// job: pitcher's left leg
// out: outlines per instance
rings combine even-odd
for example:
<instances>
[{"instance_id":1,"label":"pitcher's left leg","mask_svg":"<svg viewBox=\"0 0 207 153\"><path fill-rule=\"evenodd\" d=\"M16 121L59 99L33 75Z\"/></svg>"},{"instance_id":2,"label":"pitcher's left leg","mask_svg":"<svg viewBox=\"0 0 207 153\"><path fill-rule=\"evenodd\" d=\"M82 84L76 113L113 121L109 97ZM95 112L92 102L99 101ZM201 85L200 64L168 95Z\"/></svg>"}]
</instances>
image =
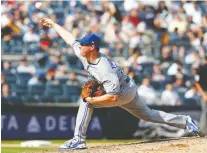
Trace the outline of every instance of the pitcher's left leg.
<instances>
[{"instance_id":1,"label":"pitcher's left leg","mask_svg":"<svg viewBox=\"0 0 207 153\"><path fill-rule=\"evenodd\" d=\"M135 99L131 102L125 105L120 106L138 118L148 121L154 122L157 123L163 123L172 126L187 130L191 132L193 132L200 135L200 136L204 136L199 132L201 132L199 128L195 125L194 121L188 116L182 115L177 115L169 113L162 111L151 109L143 102L138 98L138 95L136 95Z\"/></svg>"}]
</instances>

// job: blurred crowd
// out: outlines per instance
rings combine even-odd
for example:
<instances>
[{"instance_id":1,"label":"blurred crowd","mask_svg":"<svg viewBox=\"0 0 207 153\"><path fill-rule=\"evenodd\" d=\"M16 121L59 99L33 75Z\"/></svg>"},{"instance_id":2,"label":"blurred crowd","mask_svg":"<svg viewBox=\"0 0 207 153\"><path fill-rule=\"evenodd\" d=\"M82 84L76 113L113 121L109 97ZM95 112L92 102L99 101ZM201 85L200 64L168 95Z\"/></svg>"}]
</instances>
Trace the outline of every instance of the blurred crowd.
<instances>
[{"instance_id":1,"label":"blurred crowd","mask_svg":"<svg viewBox=\"0 0 207 153\"><path fill-rule=\"evenodd\" d=\"M138 86L138 92L140 97L145 100L147 104L164 105L199 104L201 97L194 85L195 80L200 66L207 63L207 1L189 1L185 0L177 1L146 1L126 0L124 1L21 1L2 1L1 10L1 29L2 55L10 55L11 56L20 55L21 58L13 60L7 60L2 56L1 79L2 97L4 101L41 102L76 102L79 97L81 86L85 79L83 66L74 54L72 48L65 43L52 28L45 28L39 23L39 19L43 17L49 17L69 31L77 38L82 36L87 33L92 32L96 33L101 36L102 41L100 51L106 54L118 63L130 77L134 79Z\"/></svg>"}]
</instances>

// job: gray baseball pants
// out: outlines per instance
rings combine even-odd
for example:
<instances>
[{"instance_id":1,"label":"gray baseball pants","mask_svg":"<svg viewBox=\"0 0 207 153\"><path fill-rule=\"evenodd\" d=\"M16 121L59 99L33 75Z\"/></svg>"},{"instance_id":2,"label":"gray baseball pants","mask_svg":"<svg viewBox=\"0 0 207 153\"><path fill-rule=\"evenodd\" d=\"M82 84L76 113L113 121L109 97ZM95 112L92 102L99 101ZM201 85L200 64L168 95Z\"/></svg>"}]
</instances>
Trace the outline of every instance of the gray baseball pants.
<instances>
[{"instance_id":1,"label":"gray baseball pants","mask_svg":"<svg viewBox=\"0 0 207 153\"><path fill-rule=\"evenodd\" d=\"M119 100L115 103L117 104L105 105L91 105L82 101L81 100L76 120L76 125L74 134L74 138L78 140L79 141L85 141L87 128L92 115L93 109L93 108L110 107L116 107L116 106L120 107L124 109L136 117L140 119L157 123L162 123L179 128L184 129L186 128L186 124L187 116L181 115L176 115L157 110L151 109L142 101L139 98L137 92L137 88L135 82L131 79L129 82L122 85L121 87L121 91L119 95Z\"/></svg>"}]
</instances>

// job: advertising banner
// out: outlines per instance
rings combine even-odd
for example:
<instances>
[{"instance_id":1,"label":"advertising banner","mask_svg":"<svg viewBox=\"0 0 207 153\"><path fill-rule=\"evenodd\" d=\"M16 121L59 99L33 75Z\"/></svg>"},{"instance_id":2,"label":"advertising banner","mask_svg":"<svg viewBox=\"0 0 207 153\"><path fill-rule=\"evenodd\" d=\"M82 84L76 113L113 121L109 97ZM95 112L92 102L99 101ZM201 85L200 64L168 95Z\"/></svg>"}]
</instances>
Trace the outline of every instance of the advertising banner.
<instances>
[{"instance_id":1,"label":"advertising banner","mask_svg":"<svg viewBox=\"0 0 207 153\"><path fill-rule=\"evenodd\" d=\"M28 139L39 139L48 138L48 139L52 138L56 139L61 138L69 138L73 137L73 133L74 131L76 118L75 115L46 115L48 114L42 115L29 115L9 114L2 114L1 118L1 122L2 138L5 139L17 139L21 138ZM91 138L101 138L102 136L102 127L100 122L100 118L97 116L93 116L89 125L88 130L88 137Z\"/></svg>"},{"instance_id":2,"label":"advertising banner","mask_svg":"<svg viewBox=\"0 0 207 153\"><path fill-rule=\"evenodd\" d=\"M2 139L65 139L69 139L73 137L78 107L48 107L42 106L34 107L36 106L10 105L2 105L1 124L1 131ZM135 117L126 111L120 108L116 107L117 108L107 108L95 109L88 128L87 133L87 138L90 139L122 139L145 138L170 137L177 137L186 136L187 134L184 130L172 127L166 125L143 121ZM189 106L151 106L151 108L165 111L166 112L170 112L176 114L189 115L195 120L199 123L200 116L201 112L200 107L187 105Z\"/></svg>"}]
</instances>

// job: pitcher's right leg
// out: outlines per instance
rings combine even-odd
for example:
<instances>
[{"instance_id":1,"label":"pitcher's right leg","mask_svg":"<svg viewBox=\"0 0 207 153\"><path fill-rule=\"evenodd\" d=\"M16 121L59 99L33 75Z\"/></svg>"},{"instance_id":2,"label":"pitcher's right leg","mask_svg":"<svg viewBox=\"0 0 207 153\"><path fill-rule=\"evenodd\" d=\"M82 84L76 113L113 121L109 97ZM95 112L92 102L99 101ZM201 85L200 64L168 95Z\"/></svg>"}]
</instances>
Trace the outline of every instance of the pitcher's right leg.
<instances>
[{"instance_id":1,"label":"pitcher's right leg","mask_svg":"<svg viewBox=\"0 0 207 153\"><path fill-rule=\"evenodd\" d=\"M82 101L81 101L78 112L76 120L76 124L75 128L74 135L73 139L66 141L64 144L59 147L59 149L64 150L84 149L86 149L87 148L86 143L86 133L88 126L89 122L90 122L93 110L93 107L89 104Z\"/></svg>"}]
</instances>

